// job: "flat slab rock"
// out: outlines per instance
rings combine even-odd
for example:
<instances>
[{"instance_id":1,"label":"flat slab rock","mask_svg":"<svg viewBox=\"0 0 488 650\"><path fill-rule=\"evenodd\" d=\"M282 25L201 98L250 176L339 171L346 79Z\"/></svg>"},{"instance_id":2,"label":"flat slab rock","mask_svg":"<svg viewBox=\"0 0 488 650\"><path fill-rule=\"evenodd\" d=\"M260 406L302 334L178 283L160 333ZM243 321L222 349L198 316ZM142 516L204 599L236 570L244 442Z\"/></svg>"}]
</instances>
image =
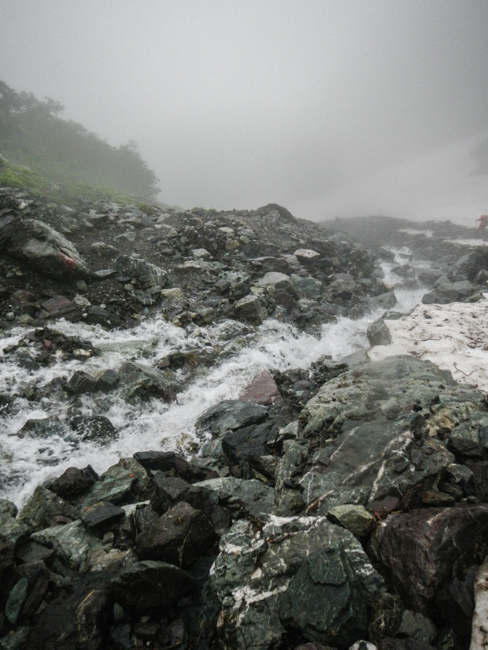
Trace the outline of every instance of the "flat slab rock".
<instances>
[{"instance_id":1,"label":"flat slab rock","mask_svg":"<svg viewBox=\"0 0 488 650\"><path fill-rule=\"evenodd\" d=\"M199 417L196 423L197 430L209 430L214 436L219 436L230 430L233 431L254 424L259 424L265 420L268 414L268 410L264 405L254 404L238 400L226 400L217 404L206 411Z\"/></svg>"},{"instance_id":2,"label":"flat slab rock","mask_svg":"<svg viewBox=\"0 0 488 650\"><path fill-rule=\"evenodd\" d=\"M273 510L275 499L273 489L262 482L255 479L245 480L232 477L224 477L222 478L210 479L194 484L192 488L201 488L207 491L219 501L220 505L227 507L234 511L239 510L245 514L259 520L266 520Z\"/></svg>"}]
</instances>

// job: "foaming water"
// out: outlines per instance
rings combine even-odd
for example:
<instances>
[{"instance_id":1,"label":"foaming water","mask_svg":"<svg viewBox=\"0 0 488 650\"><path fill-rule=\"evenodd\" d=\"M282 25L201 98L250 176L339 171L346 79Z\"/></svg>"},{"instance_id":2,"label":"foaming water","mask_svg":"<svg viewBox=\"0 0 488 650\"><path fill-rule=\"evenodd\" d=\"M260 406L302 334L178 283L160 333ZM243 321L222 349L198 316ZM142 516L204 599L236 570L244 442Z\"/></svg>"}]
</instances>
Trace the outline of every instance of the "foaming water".
<instances>
[{"instance_id":1,"label":"foaming water","mask_svg":"<svg viewBox=\"0 0 488 650\"><path fill-rule=\"evenodd\" d=\"M6 362L0 365L0 392L15 397L13 415L0 420L0 457L2 468L0 487L1 494L21 505L39 483L62 473L67 467L91 465L100 473L121 458L142 450L155 449L190 451L203 441L195 432L195 421L202 412L224 399L237 399L252 379L264 369L284 371L291 368L307 368L316 360L326 355L336 362L357 351L369 347L366 335L367 326L382 315L383 310L378 310L355 320L340 317L337 322L323 326L319 337L300 332L294 326L271 319L264 322L256 332L234 321L227 321L216 326L186 331L160 319L146 320L130 331L105 332L101 327L63 321L56 323L55 330L90 341L102 353L84 362L74 359L60 362L33 372L19 368L16 364ZM136 360L154 366L171 350L210 350L216 346L224 352L209 370L202 368L200 373L177 398L177 402L169 405L156 398L142 403L129 404L115 391L107 395L82 395L77 410L85 415L103 415L109 418L119 433L116 440L103 446L92 441L79 441L73 434L52 436L47 439L29 437L19 438L17 432L28 419L57 415L62 421L70 417L70 403L52 393L34 404L20 396L28 384L43 389L55 380L65 380L77 369L92 373L108 368L118 369L127 360ZM420 300L425 290L411 291L396 289L399 311L409 312ZM19 328L1 342L2 350L22 339L27 331ZM399 251L399 263L405 263L404 253Z\"/></svg>"},{"instance_id":2,"label":"foaming water","mask_svg":"<svg viewBox=\"0 0 488 650\"><path fill-rule=\"evenodd\" d=\"M128 404L115 393L108 396L84 395L81 399L81 411L86 414L106 415L120 432L117 440L105 446L87 441L80 443L73 437L54 436L47 439L27 437L21 439L16 435L27 419L57 415L62 419L66 418L69 404L45 397L35 408L25 399L17 398L17 414L0 422L0 437L4 496L21 504L39 483L71 466L82 466L90 463L100 473L120 458L145 449L184 449L193 443L200 442L195 432L195 421L204 410L224 399L236 399L257 373L264 369L284 370L296 367L307 368L321 356L330 355L335 362L368 345L365 333L367 326L382 313L377 312L356 320L342 318L336 323L323 326L320 338L299 332L296 328L271 319L262 324L253 340L233 356L194 381L187 390L179 394L177 403L169 405L155 398L141 404ZM36 382L40 387L61 376L68 377L76 368L92 371L97 367L117 367L129 356L152 364L178 342L190 346L219 335L215 330L198 331L198 337L187 336L184 331L161 320L145 323L129 334L122 332L112 335L94 327L62 322L57 329L91 340L94 345L110 343L101 356L85 364L75 360L30 373L8 363L4 364L0 378L0 391L15 393L23 382ZM234 324L228 321L220 329L232 329ZM11 337L10 343L22 336L23 332Z\"/></svg>"},{"instance_id":3,"label":"foaming water","mask_svg":"<svg viewBox=\"0 0 488 650\"><path fill-rule=\"evenodd\" d=\"M413 289L407 289L400 286L395 286L402 282L403 278L395 273L393 269L397 266L403 266L413 264L416 269L429 268L431 263L423 260L417 260L413 263L411 250L407 247L394 248L396 247L384 246L385 249L391 251L394 255L394 262L384 262L380 265L384 275L383 279L386 284L395 287L395 294L398 301L393 310L403 313L408 313L417 306L428 289L421 285Z\"/></svg>"}]
</instances>

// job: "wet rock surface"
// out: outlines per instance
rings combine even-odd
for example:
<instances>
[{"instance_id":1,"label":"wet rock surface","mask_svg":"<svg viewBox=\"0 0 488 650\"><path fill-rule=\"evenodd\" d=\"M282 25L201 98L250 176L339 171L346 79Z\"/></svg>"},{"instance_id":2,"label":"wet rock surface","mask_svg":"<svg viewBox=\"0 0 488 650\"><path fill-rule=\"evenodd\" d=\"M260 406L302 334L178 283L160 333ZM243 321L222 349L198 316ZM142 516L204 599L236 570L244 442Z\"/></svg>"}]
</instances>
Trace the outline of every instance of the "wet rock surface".
<instances>
[{"instance_id":1,"label":"wet rock surface","mask_svg":"<svg viewBox=\"0 0 488 650\"><path fill-rule=\"evenodd\" d=\"M455 647L467 647L474 608L473 580L485 554L488 535L488 504L468 502L475 485L466 454L473 447L458 445L463 430L461 421L446 434L447 413L469 409L471 421L482 423L487 404L477 390L462 386L431 364L405 356L358 367L326 382L302 410L298 426L275 427L275 448L255 456L276 458L274 479L225 476L197 481L198 473L171 453L141 452L115 466L99 476L90 468L70 470L41 489L53 496L40 500L38 490L17 519L26 527L20 536L4 543L2 558L6 630L23 634L33 648L61 642L58 616L66 616L67 648L81 647L80 638L90 638L91 647L132 647L131 639L150 640L158 649L167 647L167 637L180 629L189 642L196 643L195 621L204 626L206 647L261 648L288 646L347 648L367 638L378 647L437 647L437 640L450 634ZM262 407L254 424L234 416L247 412L230 404L235 431L218 423L216 441L241 433L251 445L248 431L272 424L273 413ZM453 507L426 507L428 490L449 490ZM3 502L3 521L17 522L15 506ZM478 424L476 455L484 458L482 424ZM229 403L214 411L228 419ZM380 446L374 447L370 431L376 430ZM352 476L354 458L362 481ZM53 516L71 519L53 526ZM349 390L359 391L346 399L338 396ZM388 386L388 393L381 390L380 377Z\"/></svg>"},{"instance_id":2,"label":"wet rock surface","mask_svg":"<svg viewBox=\"0 0 488 650\"><path fill-rule=\"evenodd\" d=\"M1 362L22 380L0 390L0 416L10 423L16 443L36 450L48 469L54 442L63 448L64 471L51 471L18 507L0 498L0 648L88 650L152 649L369 650L375 648L468 650L474 614L476 641L486 620L486 548L488 537L488 407L484 394L412 354L369 363L361 353L343 363L325 354L317 337L317 354L300 367L300 347L293 366L261 364L258 372L249 372L232 397L215 381L220 398L201 402L182 448L145 446L145 429L155 417L164 429L166 408L189 399L185 389L205 391L198 381L224 360L255 354L271 318L300 336L321 334L323 327L345 316L357 318L372 312L367 337L372 346L390 344L385 319L401 318L394 289L425 289L424 305L476 301L488 278L486 250L466 251L452 240L466 232L453 225L432 226L433 235L410 233L412 224L371 218L375 242L359 223L356 233L374 252L340 232L301 220L274 203L254 211L219 212L200 209L182 212L147 206L80 202L68 209L5 188L0 191L0 294ZM160 354L158 337L147 330L141 340L126 339L120 334L157 316L171 326L168 347ZM123 413L138 408L141 445L128 451ZM107 335L96 343L73 334L75 323L90 323ZM89 462L108 448L114 459L108 469L95 471ZM411 247L406 259L376 244ZM84 444L93 455L83 463L72 460ZM11 460L0 446L0 460L6 468ZM19 417L27 403L31 416ZM191 346L182 334L192 333Z\"/></svg>"}]
</instances>

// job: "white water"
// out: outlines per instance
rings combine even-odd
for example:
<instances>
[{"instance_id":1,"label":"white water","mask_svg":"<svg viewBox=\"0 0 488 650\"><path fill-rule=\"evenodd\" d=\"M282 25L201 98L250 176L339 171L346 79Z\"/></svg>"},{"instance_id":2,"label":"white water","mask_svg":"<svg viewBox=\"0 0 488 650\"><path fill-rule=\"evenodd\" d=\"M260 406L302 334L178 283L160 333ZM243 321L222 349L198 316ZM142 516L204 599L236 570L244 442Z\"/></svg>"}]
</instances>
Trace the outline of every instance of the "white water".
<instances>
[{"instance_id":1,"label":"white water","mask_svg":"<svg viewBox=\"0 0 488 650\"><path fill-rule=\"evenodd\" d=\"M231 321L209 328L199 328L189 333L160 319L147 321L130 331L107 332L96 326L59 321L54 328L68 335L76 335L102 350L102 355L83 362L76 360L62 361L32 373L13 364L0 364L0 392L18 396L23 385L35 383L40 389L56 378L68 378L77 368L93 373L105 368L118 368L126 360L138 360L153 366L172 349L203 349L209 345L233 346L234 353L227 359L217 364L205 375L193 381L185 391L179 394L177 403L169 405L156 398L140 404L128 404L114 392L107 395L83 395L81 413L107 416L118 430L118 439L105 446L88 441L80 443L75 437L53 436L48 440L31 437L19 438L16 434L28 419L57 415L63 420L67 418L69 403L48 397L35 404L17 396L13 415L0 420L0 456L2 471L3 495L21 505L38 484L50 477L59 475L69 466L82 467L89 463L100 473L123 457L143 450L156 449L189 451L195 449L200 441L195 432L195 421L203 411L224 399L237 399L254 376L264 369L307 368L321 356L330 355L333 361L338 361L357 351L368 347L366 328L383 313L379 310L357 320L342 318L333 324L324 325L319 338L300 332L295 327L269 319L259 328L257 334L240 335L243 326ZM418 304L425 290L406 291L396 290L398 304L395 309L406 312ZM27 330L18 328L11 337L0 342L0 351L24 337ZM399 280L390 270L392 265L384 263L385 281L393 284ZM409 250L396 251L395 265L407 263Z\"/></svg>"},{"instance_id":2,"label":"white water","mask_svg":"<svg viewBox=\"0 0 488 650\"><path fill-rule=\"evenodd\" d=\"M459 238L457 239L449 239L444 241L456 244L461 246L474 247L479 247L488 246L488 241L480 239L463 239Z\"/></svg>"}]
</instances>

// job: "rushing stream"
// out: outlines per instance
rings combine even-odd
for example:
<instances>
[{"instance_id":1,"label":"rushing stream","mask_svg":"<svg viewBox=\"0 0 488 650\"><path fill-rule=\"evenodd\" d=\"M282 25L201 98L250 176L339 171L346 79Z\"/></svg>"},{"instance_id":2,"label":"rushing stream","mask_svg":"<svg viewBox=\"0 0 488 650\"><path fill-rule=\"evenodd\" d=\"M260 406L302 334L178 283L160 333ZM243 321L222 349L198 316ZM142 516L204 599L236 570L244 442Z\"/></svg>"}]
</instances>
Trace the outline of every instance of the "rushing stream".
<instances>
[{"instance_id":1,"label":"rushing stream","mask_svg":"<svg viewBox=\"0 0 488 650\"><path fill-rule=\"evenodd\" d=\"M254 376L262 369L276 369L282 371L292 368L305 368L324 355L329 355L336 362L359 350L369 347L366 335L367 326L378 318L384 310L378 310L359 319L340 318L334 323L323 326L320 338L300 332L292 326L269 319L258 328L257 334L240 335L235 322L229 321L213 327L196 329L190 333L161 319L147 320L129 331L106 332L102 328L61 320L53 327L58 331L90 341L102 353L85 362L74 360L54 364L36 371L29 371L7 362L0 365L0 393L18 395L20 387L28 382L43 387L59 377L67 378L77 369L93 372L108 368L117 368L127 360L139 360L153 366L171 350L233 346L234 353L224 361L193 381L186 390L178 395L177 402L169 405L157 399L137 404L129 404L113 393L81 396L81 413L103 415L109 418L118 431L118 439L104 446L91 441L81 442L74 437L56 435L46 439L31 437L18 438L17 433L27 419L56 415L62 420L68 416L69 402L44 396L35 406L25 398L16 397L15 415L0 420L0 451L2 462L1 495L20 504L31 494L35 486L51 476L60 474L69 466L82 467L89 463L100 473L123 457L130 456L137 451L152 449L196 449L200 439L196 436L194 426L197 417L206 409L224 399L236 399ZM420 302L425 289L396 289L397 311L409 312ZM382 263L386 283L395 284L400 279L391 272L393 266L409 262L409 250L395 250L395 263ZM19 328L12 332L11 338L0 340L0 352L24 337L27 330Z\"/></svg>"}]
</instances>

